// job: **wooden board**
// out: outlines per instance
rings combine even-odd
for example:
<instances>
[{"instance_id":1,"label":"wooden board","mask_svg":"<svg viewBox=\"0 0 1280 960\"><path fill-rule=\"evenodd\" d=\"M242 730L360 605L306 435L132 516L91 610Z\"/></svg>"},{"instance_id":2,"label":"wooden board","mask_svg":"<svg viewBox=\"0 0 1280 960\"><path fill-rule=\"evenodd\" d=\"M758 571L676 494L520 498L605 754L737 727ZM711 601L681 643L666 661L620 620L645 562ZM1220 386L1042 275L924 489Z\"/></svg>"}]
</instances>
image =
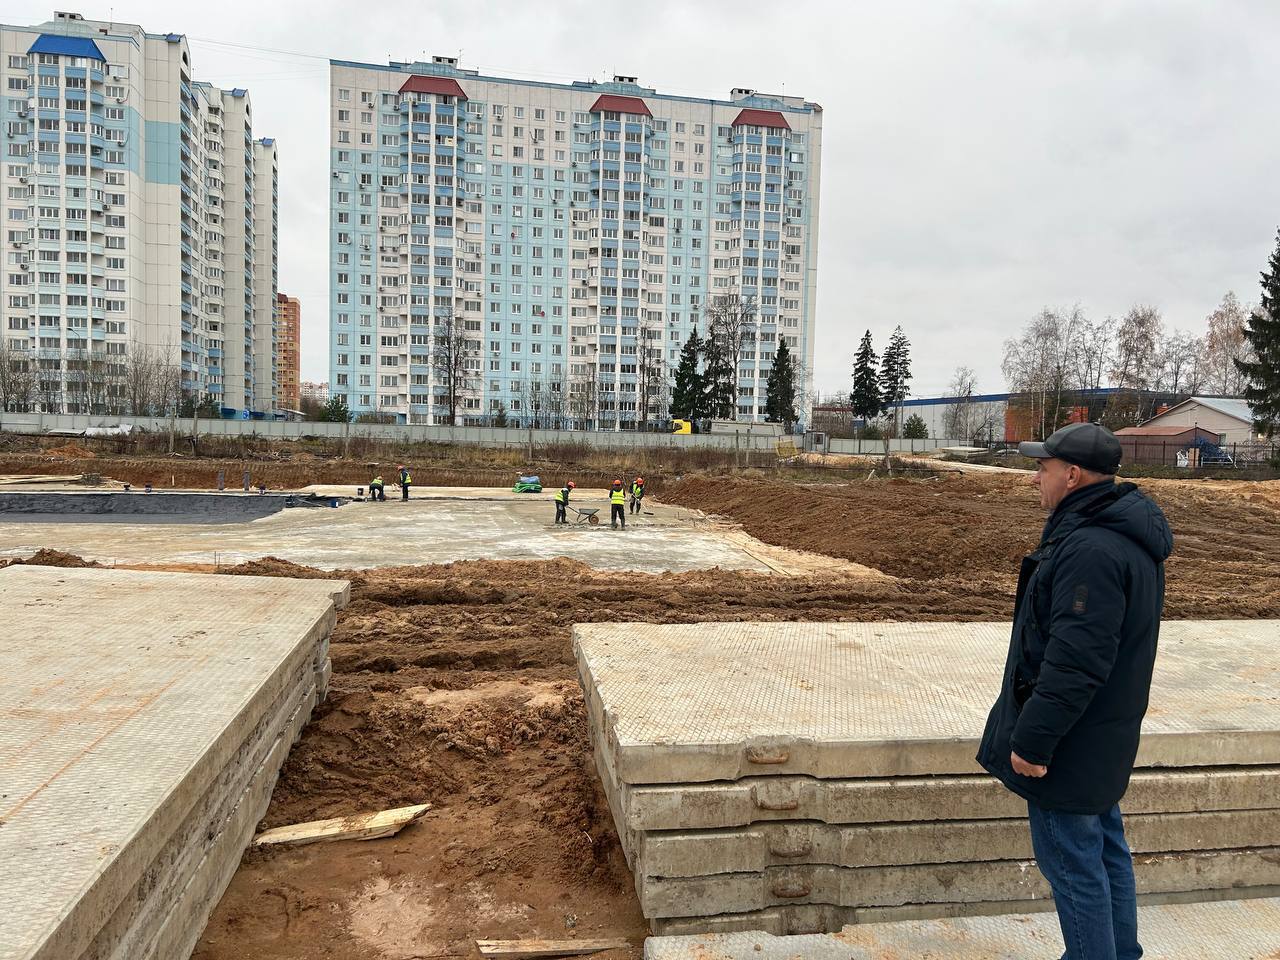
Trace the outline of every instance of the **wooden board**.
<instances>
[{"instance_id":1,"label":"wooden board","mask_svg":"<svg viewBox=\"0 0 1280 960\"><path fill-rule=\"evenodd\" d=\"M476 944L482 956L495 957L547 958L569 956L580 956L613 949L626 949L632 945L626 938L609 939L553 940L477 940Z\"/></svg>"},{"instance_id":2,"label":"wooden board","mask_svg":"<svg viewBox=\"0 0 1280 960\"><path fill-rule=\"evenodd\" d=\"M341 840L368 840L391 836L419 818L431 808L431 804L420 804L347 817L315 821L271 829L258 834L252 841L252 847L275 845L299 845L317 842Z\"/></svg>"}]
</instances>

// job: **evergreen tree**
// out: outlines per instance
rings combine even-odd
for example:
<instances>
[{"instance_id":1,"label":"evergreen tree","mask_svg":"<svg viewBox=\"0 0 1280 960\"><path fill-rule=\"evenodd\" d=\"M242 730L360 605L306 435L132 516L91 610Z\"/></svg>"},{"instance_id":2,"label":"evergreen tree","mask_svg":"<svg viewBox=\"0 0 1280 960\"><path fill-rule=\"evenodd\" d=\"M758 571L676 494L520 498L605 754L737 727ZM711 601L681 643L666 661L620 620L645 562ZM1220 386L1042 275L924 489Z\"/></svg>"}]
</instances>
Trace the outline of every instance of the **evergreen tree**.
<instances>
[{"instance_id":1,"label":"evergreen tree","mask_svg":"<svg viewBox=\"0 0 1280 960\"><path fill-rule=\"evenodd\" d=\"M706 416L718 419L736 419L736 396L734 396L734 380L731 362L726 353L715 339L708 339L704 344L704 364L702 382Z\"/></svg>"},{"instance_id":2,"label":"evergreen tree","mask_svg":"<svg viewBox=\"0 0 1280 960\"><path fill-rule=\"evenodd\" d=\"M1248 380L1243 396L1252 408L1257 429L1266 436L1275 437L1280 431L1280 232L1278 232L1276 250L1269 259L1269 271L1261 274L1262 297L1259 307L1253 311L1248 319L1244 335L1255 356L1250 360L1234 359L1234 365Z\"/></svg>"},{"instance_id":3,"label":"evergreen tree","mask_svg":"<svg viewBox=\"0 0 1280 960\"><path fill-rule=\"evenodd\" d=\"M879 383L881 391L883 408L889 410L906 399L908 383L911 379L910 345L900 325L895 328L883 355L879 375Z\"/></svg>"},{"instance_id":4,"label":"evergreen tree","mask_svg":"<svg viewBox=\"0 0 1280 960\"><path fill-rule=\"evenodd\" d=\"M321 410L320 417L321 422L346 423L351 422L352 418L345 395L337 394L330 397Z\"/></svg>"},{"instance_id":5,"label":"evergreen tree","mask_svg":"<svg viewBox=\"0 0 1280 960\"><path fill-rule=\"evenodd\" d=\"M767 395L765 408L767 421L781 422L788 433L798 417L795 408L796 385L795 380L795 364L784 336L780 335L766 387Z\"/></svg>"},{"instance_id":6,"label":"evergreen tree","mask_svg":"<svg viewBox=\"0 0 1280 960\"><path fill-rule=\"evenodd\" d=\"M682 349L678 366L676 371L671 401L671 415L675 418L695 421L706 417L705 388L703 375L699 370L700 359L705 347L704 342L698 335L696 325Z\"/></svg>"},{"instance_id":7,"label":"evergreen tree","mask_svg":"<svg viewBox=\"0 0 1280 960\"><path fill-rule=\"evenodd\" d=\"M902 435L904 439L918 439L922 440L928 438L928 430L927 425L923 419L919 414L913 414L905 423L903 428Z\"/></svg>"},{"instance_id":8,"label":"evergreen tree","mask_svg":"<svg viewBox=\"0 0 1280 960\"><path fill-rule=\"evenodd\" d=\"M876 370L877 355L873 348L871 332L867 330L862 338L855 358L853 374L853 387L850 398L853 417L869 421L880 415L883 410L882 396Z\"/></svg>"}]
</instances>

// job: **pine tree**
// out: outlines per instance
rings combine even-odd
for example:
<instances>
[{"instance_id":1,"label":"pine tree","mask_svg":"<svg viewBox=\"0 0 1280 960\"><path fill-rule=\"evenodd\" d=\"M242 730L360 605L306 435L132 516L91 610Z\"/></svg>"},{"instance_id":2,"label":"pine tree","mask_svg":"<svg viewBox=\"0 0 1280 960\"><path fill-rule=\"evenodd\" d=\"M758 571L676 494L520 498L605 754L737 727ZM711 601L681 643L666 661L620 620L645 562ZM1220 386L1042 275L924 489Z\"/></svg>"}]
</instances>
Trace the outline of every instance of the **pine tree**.
<instances>
[{"instance_id":1,"label":"pine tree","mask_svg":"<svg viewBox=\"0 0 1280 960\"><path fill-rule=\"evenodd\" d=\"M681 352L679 363L676 371L671 401L671 413L674 418L696 421L706 417L706 407L704 393L704 379L699 370L699 363L706 344L699 336L695 325Z\"/></svg>"},{"instance_id":2,"label":"pine tree","mask_svg":"<svg viewBox=\"0 0 1280 960\"><path fill-rule=\"evenodd\" d=\"M879 382L884 409L890 409L907 398L907 387L911 378L910 344L900 325L895 328L884 353L879 374Z\"/></svg>"},{"instance_id":3,"label":"pine tree","mask_svg":"<svg viewBox=\"0 0 1280 960\"><path fill-rule=\"evenodd\" d=\"M853 376L853 387L850 398L853 417L869 421L880 415L883 410L882 396L876 370L877 355L873 348L871 334L868 329L862 338L855 358Z\"/></svg>"},{"instance_id":4,"label":"pine tree","mask_svg":"<svg viewBox=\"0 0 1280 960\"><path fill-rule=\"evenodd\" d=\"M918 439L922 440L928 438L928 430L927 425L923 419L919 414L913 414L906 421L903 428L902 435L904 439Z\"/></svg>"},{"instance_id":5,"label":"pine tree","mask_svg":"<svg viewBox=\"0 0 1280 960\"><path fill-rule=\"evenodd\" d=\"M798 418L795 408L795 364L784 336L780 335L766 387L767 395L765 408L767 421L784 423L784 429L789 432L792 426Z\"/></svg>"},{"instance_id":6,"label":"pine tree","mask_svg":"<svg viewBox=\"0 0 1280 960\"><path fill-rule=\"evenodd\" d=\"M704 362L702 378L703 393L706 415L713 418L731 420L736 419L736 396L734 396L734 380L731 362L723 349L714 339L704 340Z\"/></svg>"},{"instance_id":7,"label":"pine tree","mask_svg":"<svg viewBox=\"0 0 1280 960\"><path fill-rule=\"evenodd\" d=\"M1277 234L1277 248L1268 261L1269 271L1261 274L1262 297L1259 307L1253 311L1248 319L1244 335L1255 356L1250 360L1234 359L1234 365L1248 380L1243 396L1251 406L1257 429L1264 435L1273 437L1280 433L1280 232Z\"/></svg>"}]
</instances>

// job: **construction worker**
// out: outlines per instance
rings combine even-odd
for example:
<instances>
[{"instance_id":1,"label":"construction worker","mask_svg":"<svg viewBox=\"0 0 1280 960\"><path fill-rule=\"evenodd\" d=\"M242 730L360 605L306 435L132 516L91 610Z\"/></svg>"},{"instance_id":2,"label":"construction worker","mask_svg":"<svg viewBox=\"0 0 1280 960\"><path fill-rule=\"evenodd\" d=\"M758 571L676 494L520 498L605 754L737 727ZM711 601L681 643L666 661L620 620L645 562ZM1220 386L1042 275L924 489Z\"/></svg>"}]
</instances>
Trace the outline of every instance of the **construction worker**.
<instances>
[{"instance_id":1,"label":"construction worker","mask_svg":"<svg viewBox=\"0 0 1280 960\"><path fill-rule=\"evenodd\" d=\"M641 512L641 504L644 494L644 488L645 482L643 477L637 476L631 485L630 494L630 513L637 514Z\"/></svg>"},{"instance_id":2,"label":"construction worker","mask_svg":"<svg viewBox=\"0 0 1280 960\"><path fill-rule=\"evenodd\" d=\"M568 524L566 513L571 491L575 489L577 485L572 481L568 481L558 492L555 496L554 500L555 504L555 524Z\"/></svg>"},{"instance_id":3,"label":"construction worker","mask_svg":"<svg viewBox=\"0 0 1280 960\"><path fill-rule=\"evenodd\" d=\"M370 492L370 499L374 502L381 501L385 502L384 483L383 478L379 475L374 478L369 484Z\"/></svg>"},{"instance_id":4,"label":"construction worker","mask_svg":"<svg viewBox=\"0 0 1280 960\"><path fill-rule=\"evenodd\" d=\"M401 489L402 497L402 501L408 501L412 479L408 469L403 465L399 465L399 482Z\"/></svg>"},{"instance_id":5,"label":"construction worker","mask_svg":"<svg viewBox=\"0 0 1280 960\"><path fill-rule=\"evenodd\" d=\"M626 525L626 494L621 480L614 480L610 491L611 513L611 528L617 529L620 521L623 530Z\"/></svg>"}]
</instances>

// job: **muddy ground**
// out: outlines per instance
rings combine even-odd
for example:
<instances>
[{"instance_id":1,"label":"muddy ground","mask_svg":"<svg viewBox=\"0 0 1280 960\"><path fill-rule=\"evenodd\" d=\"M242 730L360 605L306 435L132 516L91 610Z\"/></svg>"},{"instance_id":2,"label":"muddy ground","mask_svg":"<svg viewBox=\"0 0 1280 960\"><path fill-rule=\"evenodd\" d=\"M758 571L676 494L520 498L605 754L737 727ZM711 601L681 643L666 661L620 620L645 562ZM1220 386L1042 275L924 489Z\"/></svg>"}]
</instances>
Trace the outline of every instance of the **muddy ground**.
<instances>
[{"instance_id":1,"label":"muddy ground","mask_svg":"<svg viewBox=\"0 0 1280 960\"><path fill-rule=\"evenodd\" d=\"M571 654L570 625L590 621L1005 619L1010 615L1017 559L1036 541L1043 516L1024 477L985 474L836 485L694 477L669 484L662 498L733 518L761 541L847 559L889 573L890 579L845 574L790 577L719 571L658 575L598 572L575 562L480 562L351 572L353 602L340 616L332 644L332 690L287 761L264 827L426 801L435 805L423 820L391 839L248 854L202 937L196 960L339 958L381 960L474 955L474 938L626 936L637 946L612 955L638 958L646 930L589 755L585 717ZM1178 541L1169 565L1167 615L1172 618L1280 617L1280 495L1280 485L1151 482L1144 484L1167 510ZM269 559L237 567L239 573L302 576L319 573Z\"/></svg>"}]
</instances>

